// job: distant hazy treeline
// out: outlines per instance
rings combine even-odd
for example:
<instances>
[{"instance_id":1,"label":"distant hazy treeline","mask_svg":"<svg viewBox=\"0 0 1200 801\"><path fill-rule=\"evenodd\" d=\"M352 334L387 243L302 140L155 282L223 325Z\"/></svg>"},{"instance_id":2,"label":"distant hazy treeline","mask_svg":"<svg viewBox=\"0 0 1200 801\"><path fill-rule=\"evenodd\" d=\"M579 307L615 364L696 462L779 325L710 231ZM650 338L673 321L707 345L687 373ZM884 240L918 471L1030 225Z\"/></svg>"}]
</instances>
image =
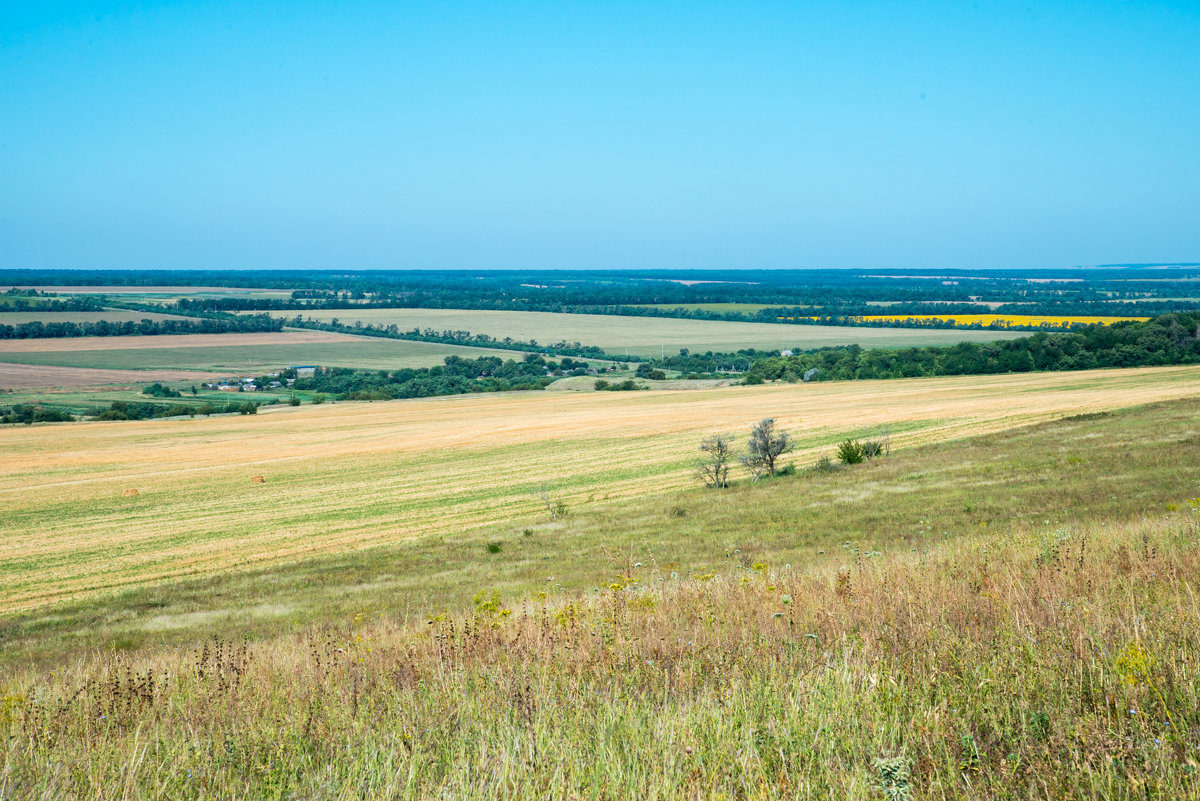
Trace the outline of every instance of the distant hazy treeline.
<instances>
[{"instance_id":1,"label":"distant hazy treeline","mask_svg":"<svg viewBox=\"0 0 1200 801\"><path fill-rule=\"evenodd\" d=\"M199 334L242 332L276 332L282 330L284 321L263 314L223 318L169 319L146 319L134 321L51 322L33 321L12 325L0 324L0 339L62 338L66 337Z\"/></svg>"}]
</instances>

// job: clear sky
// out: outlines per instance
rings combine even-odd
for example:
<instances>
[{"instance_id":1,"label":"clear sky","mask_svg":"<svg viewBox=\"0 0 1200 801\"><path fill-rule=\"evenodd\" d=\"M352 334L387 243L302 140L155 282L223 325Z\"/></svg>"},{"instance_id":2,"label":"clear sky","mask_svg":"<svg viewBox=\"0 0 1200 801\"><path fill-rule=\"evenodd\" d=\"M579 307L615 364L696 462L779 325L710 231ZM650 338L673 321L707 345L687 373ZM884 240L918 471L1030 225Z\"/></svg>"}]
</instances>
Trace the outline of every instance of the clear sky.
<instances>
[{"instance_id":1,"label":"clear sky","mask_svg":"<svg viewBox=\"0 0 1200 801\"><path fill-rule=\"evenodd\" d=\"M0 267L256 268L1056 267L1109 262L1200 261L1200 3L1078 2L519 2L70 2L2 0L0 9Z\"/></svg>"}]
</instances>

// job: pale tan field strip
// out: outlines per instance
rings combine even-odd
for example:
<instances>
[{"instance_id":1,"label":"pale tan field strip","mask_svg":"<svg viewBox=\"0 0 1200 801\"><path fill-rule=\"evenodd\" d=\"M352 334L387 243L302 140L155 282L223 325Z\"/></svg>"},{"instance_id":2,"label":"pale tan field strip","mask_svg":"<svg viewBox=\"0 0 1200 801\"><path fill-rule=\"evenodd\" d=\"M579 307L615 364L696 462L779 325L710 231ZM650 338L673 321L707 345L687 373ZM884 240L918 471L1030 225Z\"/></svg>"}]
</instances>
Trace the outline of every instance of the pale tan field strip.
<instances>
[{"instance_id":1,"label":"pale tan field strip","mask_svg":"<svg viewBox=\"0 0 1200 801\"><path fill-rule=\"evenodd\" d=\"M1200 367L1171 367L1065 373L737 387L681 392L591 393L511 393L277 409L247 417L20 427L0 430L0 611L24 609L81 595L185 576L196 576L430 536L452 536L499 521L521 526L545 517L536 493L542 487L575 509L687 485L699 437L714 432L744 433L752 423L768 414L798 434L803 448L793 456L803 466L846 435L870 435L877 426L890 425L894 446L953 438L1064 416L1200 394Z\"/></svg>"},{"instance_id":2,"label":"pale tan field strip","mask_svg":"<svg viewBox=\"0 0 1200 801\"><path fill-rule=\"evenodd\" d=\"M163 335L143 336L75 337L0 340L0 361L5 353L27 353L176 348L207 348L228 346L295 345L335 342L352 342L361 341L360 337L320 331L300 330L290 330L279 332Z\"/></svg>"},{"instance_id":3,"label":"pale tan field strip","mask_svg":"<svg viewBox=\"0 0 1200 801\"><path fill-rule=\"evenodd\" d=\"M143 385L150 382L198 380L218 377L222 374L179 370L125 370L0 363L0 389L81 388L117 385Z\"/></svg>"},{"instance_id":4,"label":"pale tan field strip","mask_svg":"<svg viewBox=\"0 0 1200 801\"><path fill-rule=\"evenodd\" d=\"M729 352L745 348L768 349L800 348L805 349L857 344L863 347L902 347L951 344L964 341L993 341L1025 335L1016 332L971 330L881 328L699 320L694 319L512 311L396 308L392 309L348 309L299 312L305 317L326 321L336 318L343 323L396 325L402 330L420 329L457 330L522 341L534 340L543 345L564 341L598 346L615 355L626 353L644 356L673 355L685 347L694 352ZM272 312L274 316L293 318L298 312Z\"/></svg>"}]
</instances>

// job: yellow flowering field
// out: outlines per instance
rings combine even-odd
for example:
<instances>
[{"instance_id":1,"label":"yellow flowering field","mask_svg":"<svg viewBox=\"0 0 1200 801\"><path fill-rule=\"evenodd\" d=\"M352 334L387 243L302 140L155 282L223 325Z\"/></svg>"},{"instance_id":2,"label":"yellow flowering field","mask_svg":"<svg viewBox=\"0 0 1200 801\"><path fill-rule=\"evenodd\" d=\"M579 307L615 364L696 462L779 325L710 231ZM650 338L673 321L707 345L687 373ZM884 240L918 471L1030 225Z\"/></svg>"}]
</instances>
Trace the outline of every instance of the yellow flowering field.
<instances>
[{"instance_id":1,"label":"yellow flowering field","mask_svg":"<svg viewBox=\"0 0 1200 801\"><path fill-rule=\"evenodd\" d=\"M979 324L983 326L995 325L1006 326L1027 326L1047 328L1065 328L1079 324L1110 324L1123 321L1146 321L1149 317L1056 316L1026 315L974 314L954 314L952 315L878 315L860 316L852 319L861 322L902 322L908 320L924 322L936 322L952 320L961 325Z\"/></svg>"}]
</instances>

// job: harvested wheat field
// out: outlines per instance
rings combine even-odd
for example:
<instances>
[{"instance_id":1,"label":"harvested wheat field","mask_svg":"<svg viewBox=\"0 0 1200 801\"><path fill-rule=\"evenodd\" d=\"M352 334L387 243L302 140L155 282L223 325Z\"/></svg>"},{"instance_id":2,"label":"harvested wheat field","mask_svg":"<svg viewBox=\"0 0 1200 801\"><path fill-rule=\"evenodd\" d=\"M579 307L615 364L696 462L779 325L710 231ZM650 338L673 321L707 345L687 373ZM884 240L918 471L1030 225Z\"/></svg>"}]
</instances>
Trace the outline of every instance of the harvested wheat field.
<instances>
[{"instance_id":1,"label":"harvested wheat field","mask_svg":"<svg viewBox=\"0 0 1200 801\"><path fill-rule=\"evenodd\" d=\"M887 425L894 446L948 439L1069 415L1195 395L1200 391L1200 368L1173 367L1079 372L721 388L688 392L493 394L279 409L257 416L186 420L71 424L0 430L0 502L7 512L0 523L0 610L24 609L67 598L177 577L204 575L460 531L505 520L533 519L540 509L542 489L573 507L664 491L688 484L698 438L712 432L744 433L760 417L772 416L798 436L797 463L805 464L848 435L869 437Z\"/></svg>"}]
</instances>

